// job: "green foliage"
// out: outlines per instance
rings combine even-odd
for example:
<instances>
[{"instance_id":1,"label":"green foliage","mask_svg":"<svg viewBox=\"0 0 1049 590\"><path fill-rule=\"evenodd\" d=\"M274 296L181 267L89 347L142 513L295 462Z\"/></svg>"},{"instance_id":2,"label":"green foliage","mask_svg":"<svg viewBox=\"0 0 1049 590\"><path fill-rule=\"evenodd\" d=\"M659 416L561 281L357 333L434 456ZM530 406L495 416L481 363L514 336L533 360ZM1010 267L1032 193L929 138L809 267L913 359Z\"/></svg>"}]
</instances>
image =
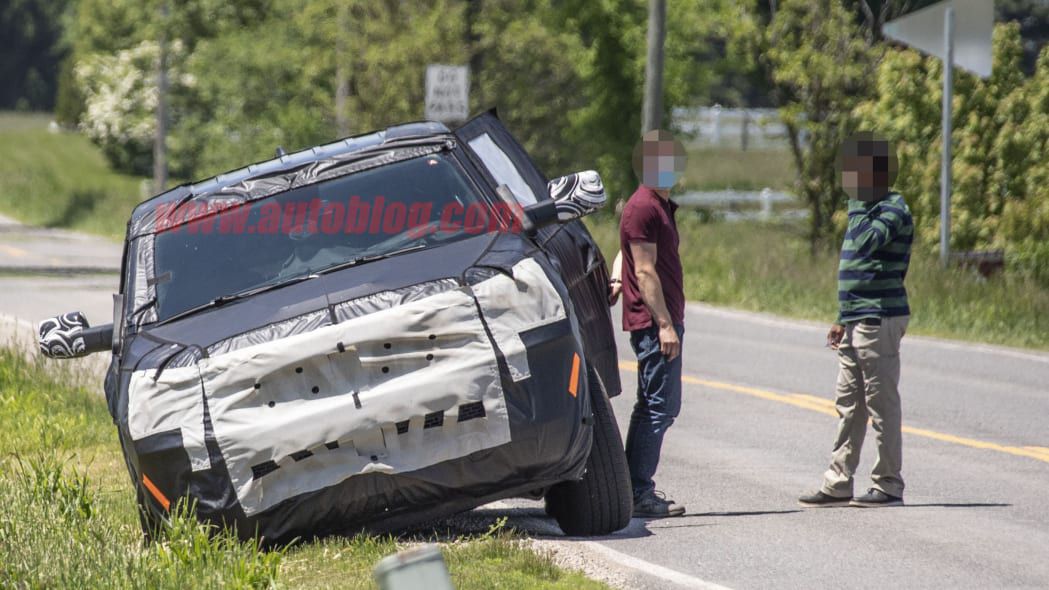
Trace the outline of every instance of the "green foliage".
<instances>
[{"instance_id":1,"label":"green foliage","mask_svg":"<svg viewBox=\"0 0 1049 590\"><path fill-rule=\"evenodd\" d=\"M35 110L48 110L54 107L59 62L63 60L67 49L62 38L62 27L67 9L70 4L69 0L7 0L0 5L0 36L3 46L0 57L0 109Z\"/></svg>"},{"instance_id":2,"label":"green foliage","mask_svg":"<svg viewBox=\"0 0 1049 590\"><path fill-rule=\"evenodd\" d=\"M512 0L490 0L483 3L476 29L480 36L474 49L483 55L480 72L475 73L474 110L496 107L502 119L535 159L538 166L551 177L569 173L586 166L579 152L590 148L571 129L570 114L586 107L586 82L578 65L589 57L578 35L571 31L550 27L548 21L552 9L550 0L541 0L531 11L520 11L520 3Z\"/></svg>"},{"instance_id":3,"label":"green foliage","mask_svg":"<svg viewBox=\"0 0 1049 590\"><path fill-rule=\"evenodd\" d=\"M1044 247L1049 233L1049 168L1045 164L1049 151L1049 54L1044 52L1032 77L1025 78L1020 67L1023 51L1017 23L997 24L993 40L994 62L993 75L985 81L963 72L956 73L954 103L952 214L952 249L964 250L1002 248L1007 251L1007 261L1014 270L1049 285L1049 248ZM901 167L897 187L906 197L915 215L919 246L929 253L937 248L939 234L940 114L942 67L938 60L922 57L909 50L890 51L878 68L875 97L859 106L855 112L864 126L881 133L896 143Z\"/></svg>"},{"instance_id":4,"label":"green foliage","mask_svg":"<svg viewBox=\"0 0 1049 590\"><path fill-rule=\"evenodd\" d=\"M423 117L424 69L428 63L474 63L473 107L478 110L494 106L544 170L552 175L588 168L600 169L612 194L625 197L635 186L629 158L639 133L647 19L645 0L566 1L540 0L425 0L408 4L359 0L189 0L169 3L169 16L160 18L160 1L80 0L70 33L75 42L78 86L87 106L79 122L119 170L144 173L151 167L156 41L162 30L171 41L169 166L175 176L198 178L271 156L277 144L291 150L335 139L343 119L353 134ZM666 50L666 109L702 101L726 69L715 45L724 34L721 16L734 10L725 0L670 0ZM336 113L336 85L343 78L348 89L343 113ZM69 108L62 120L77 117L76 108Z\"/></svg>"},{"instance_id":5,"label":"green foliage","mask_svg":"<svg viewBox=\"0 0 1049 590\"><path fill-rule=\"evenodd\" d=\"M264 31L254 28L235 32L218 38L202 41L187 62L187 74L194 84L187 92L186 103L169 137L170 156L188 178L205 176L273 157L276 146L282 146L290 151L332 139L330 121L326 116L327 98L318 87L319 79L303 79L310 70L302 65L310 62L312 55L301 45L299 33L289 24L274 23ZM269 51L261 52L254 45L263 34L266 38Z\"/></svg>"},{"instance_id":6,"label":"green foliage","mask_svg":"<svg viewBox=\"0 0 1049 590\"><path fill-rule=\"evenodd\" d=\"M835 164L838 147L857 127L852 108L869 93L873 67L873 57L868 38L856 23L855 15L846 8L841 0L785 0L777 5L766 24L761 10L752 9L741 18L733 46L749 56L752 64L765 72L774 90L781 117L787 126L797 175L795 190L808 206L810 213L809 240L812 247L828 243L833 231L833 214L843 208L844 201Z\"/></svg>"},{"instance_id":7,"label":"green foliage","mask_svg":"<svg viewBox=\"0 0 1049 590\"><path fill-rule=\"evenodd\" d=\"M59 71L55 101L55 121L67 129L72 129L76 127L85 108L82 90L75 77L75 61L71 55L65 58L61 63Z\"/></svg>"}]
</instances>

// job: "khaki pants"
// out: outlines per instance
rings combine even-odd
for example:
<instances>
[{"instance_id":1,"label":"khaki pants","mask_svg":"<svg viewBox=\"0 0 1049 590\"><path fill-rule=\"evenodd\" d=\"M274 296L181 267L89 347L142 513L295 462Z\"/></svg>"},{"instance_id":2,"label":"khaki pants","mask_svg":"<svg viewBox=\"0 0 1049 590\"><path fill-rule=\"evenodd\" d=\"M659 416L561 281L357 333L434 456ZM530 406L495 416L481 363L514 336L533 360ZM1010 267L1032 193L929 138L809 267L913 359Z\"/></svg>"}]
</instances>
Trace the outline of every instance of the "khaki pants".
<instances>
[{"instance_id":1,"label":"khaki pants","mask_svg":"<svg viewBox=\"0 0 1049 590\"><path fill-rule=\"evenodd\" d=\"M869 417L875 432L877 455L872 472L873 487L889 495L903 497L904 484L901 473L902 462L901 406L898 386L900 371L899 347L910 317L884 317L880 326L852 323L847 326L838 350L840 366L836 394L836 408L840 417L837 439L833 450L831 463L824 475L823 493L837 497L847 497L853 495L853 476L857 467Z\"/></svg>"}]
</instances>

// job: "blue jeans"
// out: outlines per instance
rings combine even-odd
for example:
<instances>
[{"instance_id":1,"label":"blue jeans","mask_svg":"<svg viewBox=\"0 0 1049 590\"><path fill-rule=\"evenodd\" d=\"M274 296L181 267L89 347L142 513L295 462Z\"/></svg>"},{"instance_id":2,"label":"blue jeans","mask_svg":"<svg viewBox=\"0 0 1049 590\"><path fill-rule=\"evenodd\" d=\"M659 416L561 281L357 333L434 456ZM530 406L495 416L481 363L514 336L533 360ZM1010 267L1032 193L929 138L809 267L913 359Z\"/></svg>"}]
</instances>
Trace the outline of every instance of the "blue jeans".
<instances>
[{"instance_id":1,"label":"blue jeans","mask_svg":"<svg viewBox=\"0 0 1049 590\"><path fill-rule=\"evenodd\" d=\"M638 361L638 380L637 399L631 416L626 443L626 453L630 470L635 502L655 489L653 478L658 465L663 439L667 429L672 425L680 410L682 389L682 358L681 353L670 362L660 351L659 332L657 325L631 332L630 341ZM674 325L681 341L684 331L683 325Z\"/></svg>"}]
</instances>

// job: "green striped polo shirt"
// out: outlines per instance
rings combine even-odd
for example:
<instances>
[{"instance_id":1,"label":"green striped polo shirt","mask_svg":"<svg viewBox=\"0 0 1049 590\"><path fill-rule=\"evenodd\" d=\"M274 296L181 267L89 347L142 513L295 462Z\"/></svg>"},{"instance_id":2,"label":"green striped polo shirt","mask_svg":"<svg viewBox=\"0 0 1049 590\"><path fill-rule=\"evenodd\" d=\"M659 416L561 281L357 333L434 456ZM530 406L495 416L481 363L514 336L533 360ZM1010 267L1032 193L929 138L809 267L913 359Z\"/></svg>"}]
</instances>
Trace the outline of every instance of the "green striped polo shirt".
<instances>
[{"instance_id":1,"label":"green striped polo shirt","mask_svg":"<svg viewBox=\"0 0 1049 590\"><path fill-rule=\"evenodd\" d=\"M907 273L914 231L912 216L902 196L896 193L889 193L884 199L873 202L848 200L848 224L840 256L838 289L839 309L838 323L842 324L870 317L906 316L910 314L904 281Z\"/></svg>"}]
</instances>

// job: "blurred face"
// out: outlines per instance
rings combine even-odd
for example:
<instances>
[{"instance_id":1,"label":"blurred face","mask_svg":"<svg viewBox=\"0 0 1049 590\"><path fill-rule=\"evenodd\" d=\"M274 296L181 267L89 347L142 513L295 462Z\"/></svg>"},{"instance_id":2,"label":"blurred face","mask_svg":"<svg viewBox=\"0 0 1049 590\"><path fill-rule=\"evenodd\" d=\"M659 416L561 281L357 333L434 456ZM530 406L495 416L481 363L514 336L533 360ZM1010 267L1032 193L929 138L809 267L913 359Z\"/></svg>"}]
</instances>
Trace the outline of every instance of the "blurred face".
<instances>
[{"instance_id":1,"label":"blurred face","mask_svg":"<svg viewBox=\"0 0 1049 590\"><path fill-rule=\"evenodd\" d=\"M897 160L892 146L885 140L870 133L859 133L846 141L842 146L839 156L839 163L842 187L850 198L868 202L879 200L887 194L895 179L897 171Z\"/></svg>"},{"instance_id":2,"label":"blurred face","mask_svg":"<svg viewBox=\"0 0 1049 590\"><path fill-rule=\"evenodd\" d=\"M662 130L652 130L644 134L641 141L635 146L633 161L634 169L642 184L653 188L666 190L672 188L684 172L687 160L684 148L669 132Z\"/></svg>"}]
</instances>

